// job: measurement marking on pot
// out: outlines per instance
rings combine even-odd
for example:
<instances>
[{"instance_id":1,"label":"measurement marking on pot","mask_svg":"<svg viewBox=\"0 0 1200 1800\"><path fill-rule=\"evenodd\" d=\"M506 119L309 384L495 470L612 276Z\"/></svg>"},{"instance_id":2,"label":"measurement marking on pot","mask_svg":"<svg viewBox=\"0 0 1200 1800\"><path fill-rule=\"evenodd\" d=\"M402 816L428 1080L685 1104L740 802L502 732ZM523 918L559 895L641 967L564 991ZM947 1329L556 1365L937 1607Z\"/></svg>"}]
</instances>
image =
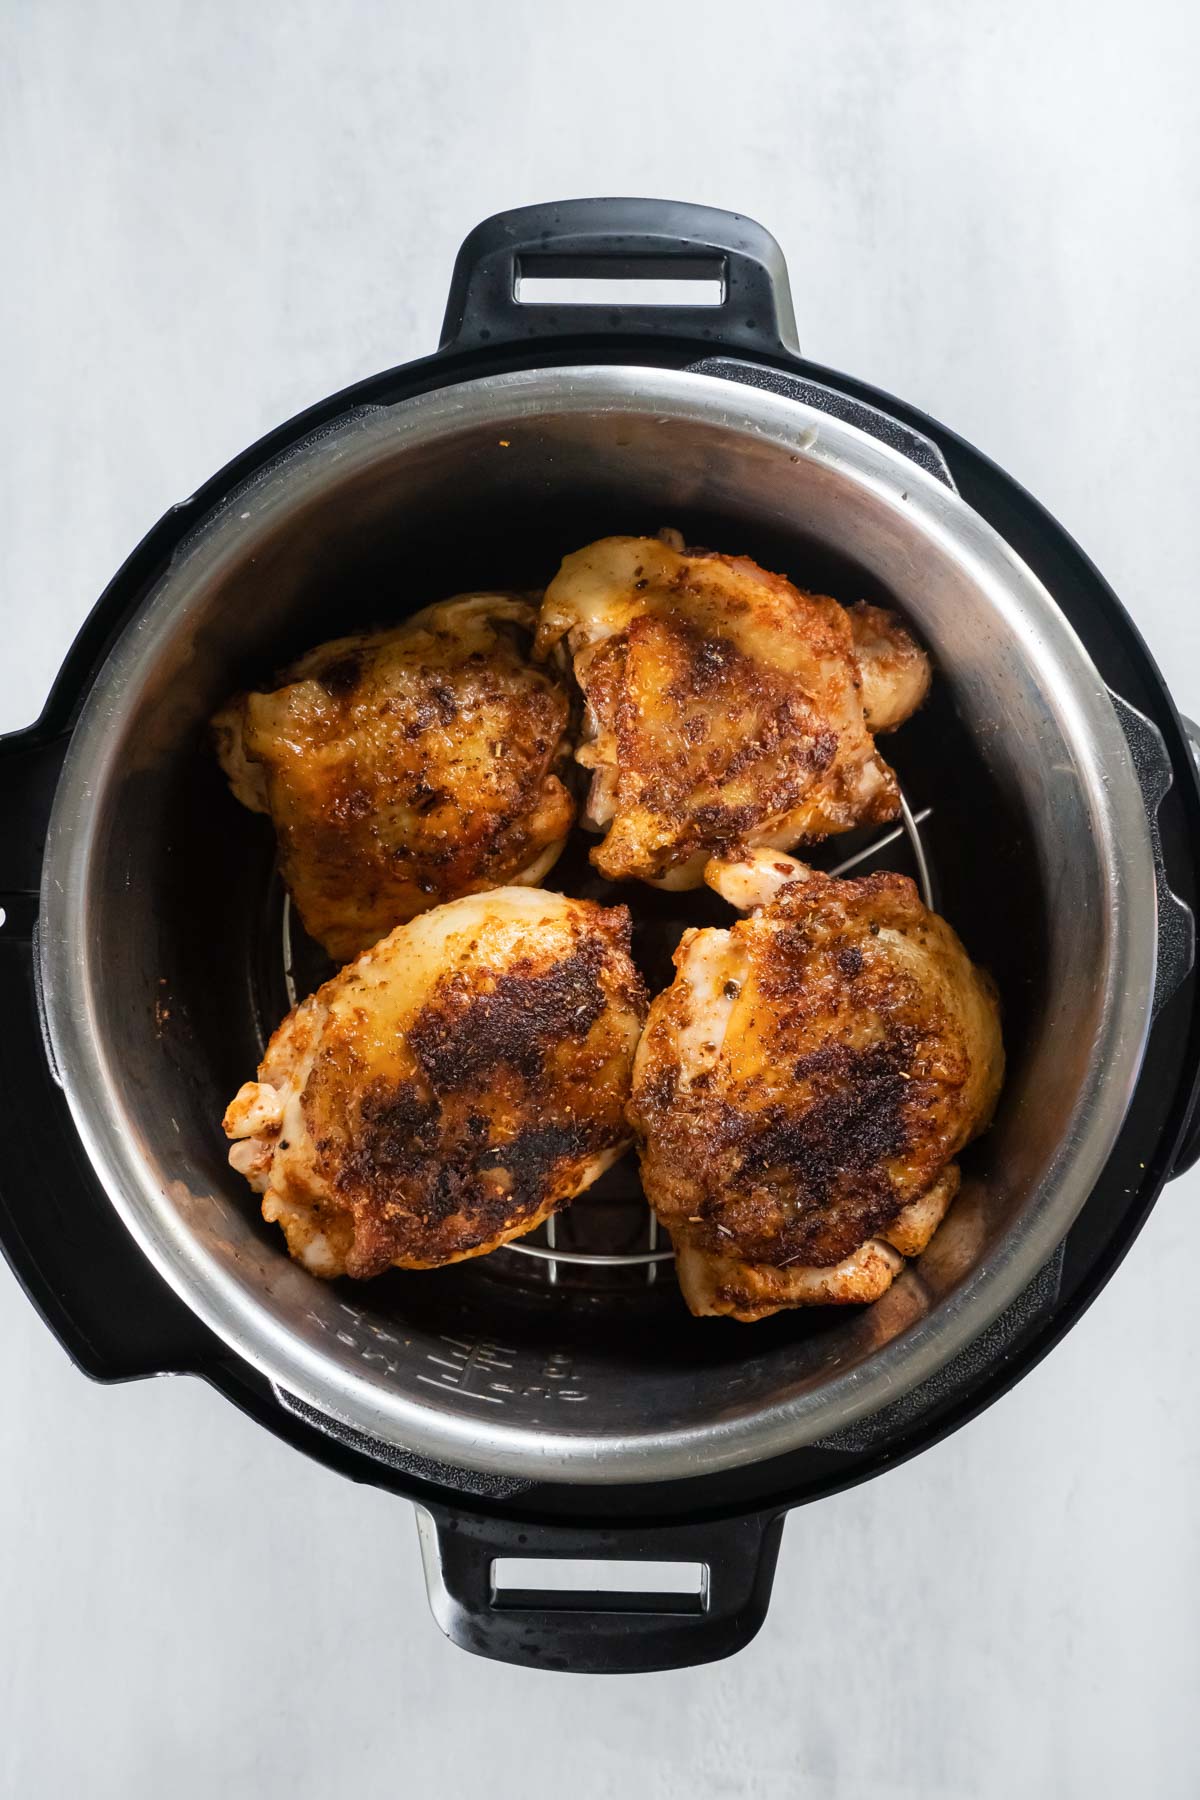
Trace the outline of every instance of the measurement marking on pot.
<instances>
[{"instance_id":1,"label":"measurement marking on pot","mask_svg":"<svg viewBox=\"0 0 1200 1800\"><path fill-rule=\"evenodd\" d=\"M376 1324L368 1323L366 1328L376 1340L393 1344L398 1346L400 1341L396 1336Z\"/></svg>"},{"instance_id":2,"label":"measurement marking on pot","mask_svg":"<svg viewBox=\"0 0 1200 1800\"><path fill-rule=\"evenodd\" d=\"M427 1351L425 1360L446 1373L438 1375L419 1374L418 1380L448 1392L463 1393L491 1404L504 1404L501 1394L514 1391L504 1383L488 1382L493 1392L472 1391L471 1380L476 1369L485 1374L497 1371L511 1371L515 1357L516 1351L484 1340L473 1345L441 1334L441 1342L451 1348L450 1360Z\"/></svg>"},{"instance_id":3,"label":"measurement marking on pot","mask_svg":"<svg viewBox=\"0 0 1200 1800\"><path fill-rule=\"evenodd\" d=\"M503 1401L498 1395L469 1391L456 1384L442 1381L430 1376L418 1375L417 1380L446 1392L452 1393L459 1396L492 1404L503 1405Z\"/></svg>"},{"instance_id":4,"label":"measurement marking on pot","mask_svg":"<svg viewBox=\"0 0 1200 1800\"><path fill-rule=\"evenodd\" d=\"M469 1357L476 1356L517 1358L518 1352L515 1348L500 1345L490 1340L481 1340L474 1343L455 1339L440 1333L440 1341L451 1346Z\"/></svg>"}]
</instances>

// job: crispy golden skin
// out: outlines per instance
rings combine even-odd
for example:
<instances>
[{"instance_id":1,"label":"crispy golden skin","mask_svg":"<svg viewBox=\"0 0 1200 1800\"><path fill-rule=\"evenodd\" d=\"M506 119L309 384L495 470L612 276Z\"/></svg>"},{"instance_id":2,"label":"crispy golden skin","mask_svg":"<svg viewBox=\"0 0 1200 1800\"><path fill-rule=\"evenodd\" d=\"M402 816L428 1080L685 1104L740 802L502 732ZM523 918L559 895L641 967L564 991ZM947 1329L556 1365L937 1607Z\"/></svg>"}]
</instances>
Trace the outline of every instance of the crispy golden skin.
<instances>
[{"instance_id":1,"label":"crispy golden skin","mask_svg":"<svg viewBox=\"0 0 1200 1800\"><path fill-rule=\"evenodd\" d=\"M787 847L897 815L900 800L893 773L877 752L864 712L864 682L879 729L897 725L921 702L929 682L928 660L893 616L874 606L849 611L828 597L809 594L744 558L685 551L662 538L615 537L599 541L566 558L544 597L536 652L545 657L566 637L587 706L579 762L593 774L585 822L608 832L591 861L612 880L638 878L670 889L699 886L708 856L739 843Z\"/></svg>"},{"instance_id":2,"label":"crispy golden skin","mask_svg":"<svg viewBox=\"0 0 1200 1800\"><path fill-rule=\"evenodd\" d=\"M218 753L236 797L253 810L269 813L276 828L283 874L308 932L339 962L370 946L393 927L446 900L511 883L539 883L554 863L574 819L574 805L558 774L569 757L569 698L556 670L533 667L525 652L537 616L531 604L515 596L479 593L433 605L393 630L347 637L316 648L287 671L276 691L238 696L213 720Z\"/></svg>"},{"instance_id":3,"label":"crispy golden skin","mask_svg":"<svg viewBox=\"0 0 1200 1800\"><path fill-rule=\"evenodd\" d=\"M631 1142L625 1116L632 1061L646 1009L645 987L629 956L629 911L517 886L446 904L399 927L286 1017L267 1048L256 1082L245 1083L224 1116L232 1163L263 1196L263 1216L284 1228L291 1254L315 1274L372 1277L390 1266L425 1268L480 1255L530 1230L589 1185Z\"/></svg>"},{"instance_id":4,"label":"crispy golden skin","mask_svg":"<svg viewBox=\"0 0 1200 1800\"><path fill-rule=\"evenodd\" d=\"M789 1305L876 1299L908 1256L923 1250L959 1185L955 1155L991 1120L1004 1066L996 995L989 977L974 967L950 926L923 906L911 880L888 873L851 881L820 875L780 853L760 850L710 864L705 879L737 906L758 908L729 929L689 931L676 952L676 979L652 1004L635 1065L630 1117L640 1137L644 1189L676 1245L681 1286L692 1310L754 1320Z\"/></svg>"}]
</instances>

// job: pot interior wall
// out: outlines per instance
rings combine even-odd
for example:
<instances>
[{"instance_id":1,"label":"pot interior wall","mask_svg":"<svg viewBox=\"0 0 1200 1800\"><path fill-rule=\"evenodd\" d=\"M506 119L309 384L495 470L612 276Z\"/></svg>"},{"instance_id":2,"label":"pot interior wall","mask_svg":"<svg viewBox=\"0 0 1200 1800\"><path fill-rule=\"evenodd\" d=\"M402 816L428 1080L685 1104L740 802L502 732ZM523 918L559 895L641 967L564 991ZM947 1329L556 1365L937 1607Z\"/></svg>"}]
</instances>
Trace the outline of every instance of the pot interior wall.
<instances>
[{"instance_id":1,"label":"pot interior wall","mask_svg":"<svg viewBox=\"0 0 1200 1800\"><path fill-rule=\"evenodd\" d=\"M786 453L728 415L705 422L629 407L540 417L515 404L511 415L415 439L383 412L364 414L233 500L177 558L155 603L162 625L134 696L112 694L111 777L98 793L87 901L92 1007L121 1096L122 1124L151 1169L167 1210L224 1283L251 1290L282 1328L379 1388L395 1392L478 1421L616 1434L718 1423L841 1376L954 1296L1039 1193L1065 1134L1095 1037L1110 950L1095 899L1105 880L1071 743L1030 677L1021 639L934 539L918 552L897 499L853 486L817 443ZM913 805L934 808L926 832L944 912L1001 985L1011 1073L995 1126L964 1158L965 1192L928 1252L874 1309L798 1311L752 1327L689 1318L670 1277L587 1292L510 1253L425 1274L394 1273L368 1286L317 1283L287 1263L280 1235L259 1220L256 1199L227 1166L220 1117L285 1008L270 827L230 798L207 744L206 719L232 690L266 682L291 656L327 636L397 620L431 600L473 587L543 587L565 552L606 533L649 532L676 525L689 541L743 554L847 602L864 597L900 606L936 657L937 683L926 710L885 744ZM669 949L684 924L729 917L716 898L611 889L589 870L583 843L561 862L550 883L634 904L639 954L654 987L669 979ZM607 1177L606 1193L637 1189L632 1157ZM1068 858L1059 833L1065 807L1082 825Z\"/></svg>"}]
</instances>

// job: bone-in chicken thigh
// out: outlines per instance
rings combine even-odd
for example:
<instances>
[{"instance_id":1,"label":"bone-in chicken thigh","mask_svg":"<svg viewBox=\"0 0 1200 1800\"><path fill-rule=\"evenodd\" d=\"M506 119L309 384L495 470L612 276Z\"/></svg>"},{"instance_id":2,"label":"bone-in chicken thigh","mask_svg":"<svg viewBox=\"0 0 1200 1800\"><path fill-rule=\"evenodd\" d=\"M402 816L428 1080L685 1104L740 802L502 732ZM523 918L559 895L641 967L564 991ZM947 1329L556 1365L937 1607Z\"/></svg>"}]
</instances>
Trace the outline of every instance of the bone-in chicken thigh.
<instances>
[{"instance_id":1,"label":"bone-in chicken thigh","mask_svg":"<svg viewBox=\"0 0 1200 1800\"><path fill-rule=\"evenodd\" d=\"M514 886L448 903L395 930L292 1011L271 1038L256 1081L244 1085L224 1116L232 1164L263 1197L263 1216L282 1225L292 1256L317 1275L371 1278L391 1265L424 1269L484 1253L530 1230L588 1186L626 1149L631 1137L624 1117L633 1057L646 1009L645 987L629 956L629 912Z\"/></svg>"},{"instance_id":2,"label":"bone-in chicken thigh","mask_svg":"<svg viewBox=\"0 0 1200 1800\"><path fill-rule=\"evenodd\" d=\"M972 964L951 926L923 906L911 880L890 873L849 880L818 874L779 852L760 850L709 863L708 884L750 915L726 929L690 930L676 953L675 983L653 1001L635 1064L630 1116L639 1134L646 1196L673 1237L682 1291L692 1311L754 1320L790 1305L875 1300L910 1256L926 1247L960 1182L955 1156L989 1122L1004 1074L998 1007L991 979Z\"/></svg>"},{"instance_id":3,"label":"bone-in chicken thigh","mask_svg":"<svg viewBox=\"0 0 1200 1800\"><path fill-rule=\"evenodd\" d=\"M308 932L339 962L370 946L393 927L446 900L508 884L537 884L553 864L573 823L574 805L559 775L569 757L567 692L554 666L535 667L527 657L537 614L526 600L507 594L471 594L431 606L395 629L347 637L319 646L285 672L277 689L239 696L213 720L218 753L236 796L252 810L270 814L276 830L283 874Z\"/></svg>"},{"instance_id":4,"label":"bone-in chicken thigh","mask_svg":"<svg viewBox=\"0 0 1200 1800\"><path fill-rule=\"evenodd\" d=\"M900 802L894 774L876 750L872 732L896 727L922 702L929 683L929 661L894 616L875 606L846 609L829 597L807 593L745 558L682 549L668 532L657 538L615 537L598 541L567 557L544 595L537 652L546 657L566 637L587 708L578 760L592 775L585 822L606 834L591 860L611 880L637 878L669 889L699 887L708 857L737 844L789 847L896 815Z\"/></svg>"}]
</instances>

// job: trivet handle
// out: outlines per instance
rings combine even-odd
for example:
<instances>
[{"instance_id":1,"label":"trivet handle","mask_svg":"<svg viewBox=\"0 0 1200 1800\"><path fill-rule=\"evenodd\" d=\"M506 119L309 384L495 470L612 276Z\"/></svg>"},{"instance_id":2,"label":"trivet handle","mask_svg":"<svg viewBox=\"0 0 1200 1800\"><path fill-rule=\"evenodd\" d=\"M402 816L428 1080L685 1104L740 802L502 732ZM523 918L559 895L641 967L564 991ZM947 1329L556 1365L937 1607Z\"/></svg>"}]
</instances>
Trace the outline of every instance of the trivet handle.
<instances>
[{"instance_id":1,"label":"trivet handle","mask_svg":"<svg viewBox=\"0 0 1200 1800\"><path fill-rule=\"evenodd\" d=\"M582 1673L640 1673L695 1666L731 1655L752 1640L766 1616L783 1523L782 1513L762 1513L725 1520L652 1527L548 1525L459 1514L439 1506L417 1506L418 1526L430 1605L439 1626L456 1646L491 1659L535 1668ZM550 1587L537 1582L542 1566L566 1562L610 1564L613 1576L624 1575L630 1586ZM670 1564L682 1579L650 1592L636 1577L636 1564ZM515 1580L504 1575L503 1561L516 1560Z\"/></svg>"},{"instance_id":2,"label":"trivet handle","mask_svg":"<svg viewBox=\"0 0 1200 1800\"><path fill-rule=\"evenodd\" d=\"M458 350L555 337L651 337L702 340L716 348L749 350L767 355L796 352L795 325L786 266L779 244L761 225L742 216L696 204L637 198L588 198L529 206L497 214L476 226L463 243L454 268L441 340L442 348ZM720 281L720 302L703 306L683 300L664 305L615 298L598 305L519 300L520 280L527 278Z\"/></svg>"}]
</instances>

